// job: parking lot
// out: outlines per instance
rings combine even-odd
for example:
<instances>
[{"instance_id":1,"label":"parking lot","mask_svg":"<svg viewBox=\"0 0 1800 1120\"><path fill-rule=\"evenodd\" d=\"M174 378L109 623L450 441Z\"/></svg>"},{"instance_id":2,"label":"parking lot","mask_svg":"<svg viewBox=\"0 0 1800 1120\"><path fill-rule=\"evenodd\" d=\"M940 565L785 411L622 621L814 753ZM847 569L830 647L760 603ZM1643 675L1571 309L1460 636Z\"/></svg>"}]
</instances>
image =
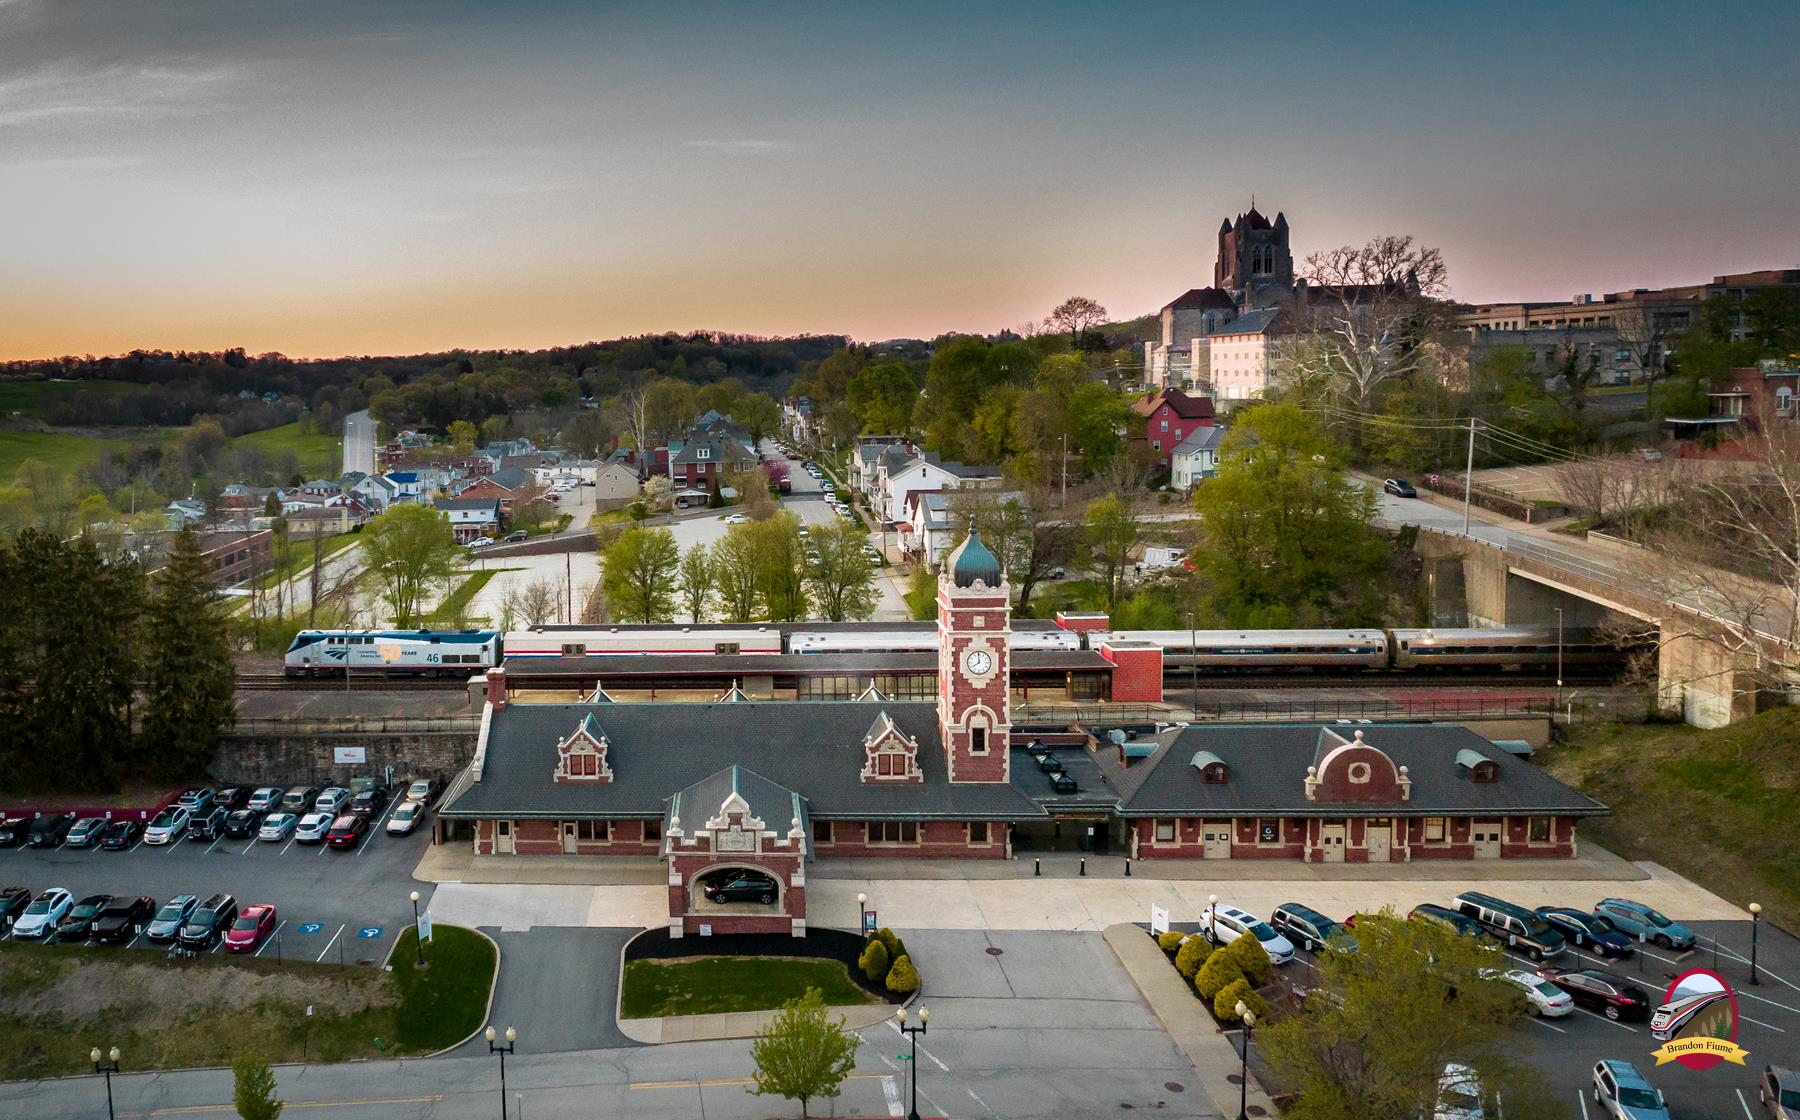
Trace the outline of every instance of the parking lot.
<instances>
[{"instance_id":1,"label":"parking lot","mask_svg":"<svg viewBox=\"0 0 1800 1120\"><path fill-rule=\"evenodd\" d=\"M1571 948L1544 966L1507 952L1514 968L1533 973L1544 967L1606 969L1642 985L1656 1005L1676 977L1693 968L1715 969L1736 992L1741 1016L1737 1044L1749 1052L1745 1067L1723 1063L1708 1071L1694 1071L1673 1063L1657 1067L1653 1053L1662 1043L1652 1037L1648 1021L1611 1021L1601 1014L1579 1007L1563 1018L1531 1020L1532 1050L1521 1057L1541 1072L1546 1085L1569 1104L1569 1115L1598 1120L1604 1115L1591 1101L1592 1068L1600 1059L1630 1060L1664 1095L1676 1120L1761 1120L1755 1082L1764 1064L1793 1065L1800 1057L1800 942L1765 924L1758 934L1758 985L1749 985L1749 924L1745 922L1689 922L1700 941L1696 949L1685 954L1643 945L1631 959L1609 960ZM1313 954L1297 952L1291 978L1302 986L1315 974Z\"/></svg>"},{"instance_id":2,"label":"parking lot","mask_svg":"<svg viewBox=\"0 0 1800 1120\"><path fill-rule=\"evenodd\" d=\"M194 894L202 900L217 892L230 892L241 905L270 902L278 910L278 926L257 956L374 965L382 962L397 936L412 920L411 890L421 892L421 910L428 904L433 885L413 882L410 874L429 840L429 822L403 838L385 833L389 804L354 848L226 838L210 842L182 839L163 847L139 843L122 852L95 848L0 849L0 886L18 884L36 893L51 887L66 887L77 901L91 894L153 897L159 906L178 894ZM149 943L137 938L134 946L147 949Z\"/></svg>"}]
</instances>

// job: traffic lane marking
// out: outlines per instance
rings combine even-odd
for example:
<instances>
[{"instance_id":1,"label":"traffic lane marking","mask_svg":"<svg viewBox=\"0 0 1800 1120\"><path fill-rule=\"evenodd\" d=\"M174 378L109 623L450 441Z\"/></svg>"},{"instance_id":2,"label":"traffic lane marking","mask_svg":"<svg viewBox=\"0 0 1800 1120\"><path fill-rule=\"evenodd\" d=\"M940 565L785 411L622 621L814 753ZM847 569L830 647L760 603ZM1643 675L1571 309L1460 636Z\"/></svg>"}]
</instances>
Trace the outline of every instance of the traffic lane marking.
<instances>
[{"instance_id":1,"label":"traffic lane marking","mask_svg":"<svg viewBox=\"0 0 1800 1120\"><path fill-rule=\"evenodd\" d=\"M1736 1089L1736 1094L1747 1120L1756 1120L1748 1105L1742 1089Z\"/></svg>"},{"instance_id":2,"label":"traffic lane marking","mask_svg":"<svg viewBox=\"0 0 1800 1120\"><path fill-rule=\"evenodd\" d=\"M673 1081L643 1082L628 1082L628 1089L636 1091L648 1091L674 1089L743 1086L755 1085L754 1079L746 1078L722 1079L693 1079ZM880 1080L891 1075L871 1073L853 1073L847 1076L846 1080Z\"/></svg>"},{"instance_id":3,"label":"traffic lane marking","mask_svg":"<svg viewBox=\"0 0 1800 1120\"><path fill-rule=\"evenodd\" d=\"M1566 1028L1558 1027L1546 1021L1543 1017L1534 1015L1530 1017L1532 1022L1557 1032L1567 1034Z\"/></svg>"},{"instance_id":4,"label":"traffic lane marking","mask_svg":"<svg viewBox=\"0 0 1800 1120\"><path fill-rule=\"evenodd\" d=\"M943 1072L949 1072L950 1068L933 1054L923 1045L917 1045L918 1052L923 1054L927 1057ZM888 1019L887 1024L895 1033L903 1038L906 1037L895 1022Z\"/></svg>"},{"instance_id":5,"label":"traffic lane marking","mask_svg":"<svg viewBox=\"0 0 1800 1120\"><path fill-rule=\"evenodd\" d=\"M1641 1033L1638 1028L1629 1025L1619 1020L1611 1019L1604 1015L1579 1006L1575 1009L1581 1013L1607 1023L1635 1033Z\"/></svg>"},{"instance_id":6,"label":"traffic lane marking","mask_svg":"<svg viewBox=\"0 0 1800 1120\"><path fill-rule=\"evenodd\" d=\"M426 1104L441 1102L446 1099L443 1094L405 1097L369 1098L317 1101L283 1101L283 1110L360 1107L377 1105ZM146 1117L236 1113L237 1107L234 1103L177 1107L165 1107L142 1112L120 1111L120 1117Z\"/></svg>"}]
</instances>

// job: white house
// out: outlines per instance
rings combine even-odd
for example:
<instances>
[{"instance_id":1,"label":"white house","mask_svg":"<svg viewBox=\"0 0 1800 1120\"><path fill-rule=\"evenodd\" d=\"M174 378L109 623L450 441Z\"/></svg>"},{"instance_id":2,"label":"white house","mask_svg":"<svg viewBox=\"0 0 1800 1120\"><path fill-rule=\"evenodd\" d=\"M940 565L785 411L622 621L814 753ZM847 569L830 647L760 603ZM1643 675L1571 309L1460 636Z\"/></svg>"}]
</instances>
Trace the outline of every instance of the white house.
<instances>
[{"instance_id":1,"label":"white house","mask_svg":"<svg viewBox=\"0 0 1800 1120\"><path fill-rule=\"evenodd\" d=\"M998 467L976 466L955 462L939 462L932 456L914 457L897 466L890 466L892 456L884 456L880 464L884 471L876 509L884 521L901 521L908 506L908 496L915 491L955 489L962 486L998 485L1002 477Z\"/></svg>"},{"instance_id":2,"label":"white house","mask_svg":"<svg viewBox=\"0 0 1800 1120\"><path fill-rule=\"evenodd\" d=\"M1171 486L1178 490L1188 489L1199 481L1216 473L1218 462L1218 447L1227 428L1217 425L1208 425L1194 430L1177 445L1171 454Z\"/></svg>"},{"instance_id":3,"label":"white house","mask_svg":"<svg viewBox=\"0 0 1800 1120\"><path fill-rule=\"evenodd\" d=\"M1272 371L1279 310L1272 308L1251 311L1215 331L1204 341L1209 349L1210 379L1216 400L1254 400L1265 396Z\"/></svg>"},{"instance_id":4,"label":"white house","mask_svg":"<svg viewBox=\"0 0 1800 1120\"><path fill-rule=\"evenodd\" d=\"M377 514L384 512L397 499L398 487L384 475L366 475L348 491L359 499Z\"/></svg>"},{"instance_id":5,"label":"white house","mask_svg":"<svg viewBox=\"0 0 1800 1120\"><path fill-rule=\"evenodd\" d=\"M494 536L500 528L500 505L498 499L439 499L434 504L435 508L449 520L456 542L465 544L472 540L485 536Z\"/></svg>"}]
</instances>

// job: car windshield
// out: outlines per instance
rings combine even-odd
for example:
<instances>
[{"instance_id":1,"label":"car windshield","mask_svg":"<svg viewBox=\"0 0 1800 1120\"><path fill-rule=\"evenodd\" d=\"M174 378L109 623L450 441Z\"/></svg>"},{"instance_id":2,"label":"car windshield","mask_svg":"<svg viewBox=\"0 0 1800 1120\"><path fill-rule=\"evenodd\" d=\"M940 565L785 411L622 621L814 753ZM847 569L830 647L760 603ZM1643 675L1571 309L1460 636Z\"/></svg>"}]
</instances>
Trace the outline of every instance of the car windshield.
<instances>
[{"instance_id":1,"label":"car windshield","mask_svg":"<svg viewBox=\"0 0 1800 1120\"><path fill-rule=\"evenodd\" d=\"M246 914L239 916L233 924L232 929L245 931L254 930L257 926L259 920L257 916Z\"/></svg>"},{"instance_id":2,"label":"car windshield","mask_svg":"<svg viewBox=\"0 0 1800 1120\"><path fill-rule=\"evenodd\" d=\"M408 804L402 806L395 811L394 819L408 820L418 812L417 806L413 804Z\"/></svg>"},{"instance_id":3,"label":"car windshield","mask_svg":"<svg viewBox=\"0 0 1800 1120\"><path fill-rule=\"evenodd\" d=\"M1672 925L1672 921L1657 911L1648 909L1645 913L1646 918L1653 924L1659 927L1666 927Z\"/></svg>"},{"instance_id":4,"label":"car windshield","mask_svg":"<svg viewBox=\"0 0 1800 1120\"><path fill-rule=\"evenodd\" d=\"M1270 941L1281 937L1273 928L1260 920L1249 924L1250 931L1261 941Z\"/></svg>"},{"instance_id":5,"label":"car windshield","mask_svg":"<svg viewBox=\"0 0 1800 1120\"><path fill-rule=\"evenodd\" d=\"M1780 1093L1779 1100L1782 1107L1787 1108L1800 1108L1800 1090L1792 1089L1782 1089Z\"/></svg>"},{"instance_id":6,"label":"car windshield","mask_svg":"<svg viewBox=\"0 0 1800 1120\"><path fill-rule=\"evenodd\" d=\"M1534 936L1541 937L1554 931L1551 925L1543 919L1534 915L1527 918L1526 925L1529 933Z\"/></svg>"},{"instance_id":7,"label":"car windshield","mask_svg":"<svg viewBox=\"0 0 1800 1120\"><path fill-rule=\"evenodd\" d=\"M1653 1090L1621 1085L1618 1096L1619 1103L1626 1108L1641 1109L1655 1109L1661 1107L1660 1096Z\"/></svg>"},{"instance_id":8,"label":"car windshield","mask_svg":"<svg viewBox=\"0 0 1800 1120\"><path fill-rule=\"evenodd\" d=\"M34 915L40 915L48 913L51 908L51 903L46 900L40 899L35 901L27 908L26 913Z\"/></svg>"},{"instance_id":9,"label":"car windshield","mask_svg":"<svg viewBox=\"0 0 1800 1120\"><path fill-rule=\"evenodd\" d=\"M174 814L166 811L158 814L151 824L158 826L167 826L174 820Z\"/></svg>"},{"instance_id":10,"label":"car windshield","mask_svg":"<svg viewBox=\"0 0 1800 1120\"><path fill-rule=\"evenodd\" d=\"M169 904L162 908L157 917L157 921L173 921L180 920L183 916L183 911L180 906L173 904Z\"/></svg>"}]
</instances>

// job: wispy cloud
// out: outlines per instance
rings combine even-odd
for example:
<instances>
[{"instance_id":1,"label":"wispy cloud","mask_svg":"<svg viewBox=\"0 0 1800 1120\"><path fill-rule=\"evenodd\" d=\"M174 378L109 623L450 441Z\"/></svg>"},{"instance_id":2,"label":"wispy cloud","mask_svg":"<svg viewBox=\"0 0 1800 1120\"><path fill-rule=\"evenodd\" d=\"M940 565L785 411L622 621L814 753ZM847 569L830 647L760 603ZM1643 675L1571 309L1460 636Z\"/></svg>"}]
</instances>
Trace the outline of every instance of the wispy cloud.
<instances>
[{"instance_id":1,"label":"wispy cloud","mask_svg":"<svg viewBox=\"0 0 1800 1120\"><path fill-rule=\"evenodd\" d=\"M779 151L796 150L799 146L788 142L763 139L700 139L686 141L683 146L700 149L748 153L761 153Z\"/></svg>"},{"instance_id":2,"label":"wispy cloud","mask_svg":"<svg viewBox=\"0 0 1800 1120\"><path fill-rule=\"evenodd\" d=\"M66 59L0 81L0 127L113 118L140 120L201 111L238 73L237 67L196 64L177 59L152 64L92 66Z\"/></svg>"},{"instance_id":3,"label":"wispy cloud","mask_svg":"<svg viewBox=\"0 0 1800 1120\"><path fill-rule=\"evenodd\" d=\"M140 157L96 154L81 156L58 156L12 160L0 160L0 172L27 173L64 173L69 172L92 173L116 171L143 165L144 160Z\"/></svg>"}]
</instances>

